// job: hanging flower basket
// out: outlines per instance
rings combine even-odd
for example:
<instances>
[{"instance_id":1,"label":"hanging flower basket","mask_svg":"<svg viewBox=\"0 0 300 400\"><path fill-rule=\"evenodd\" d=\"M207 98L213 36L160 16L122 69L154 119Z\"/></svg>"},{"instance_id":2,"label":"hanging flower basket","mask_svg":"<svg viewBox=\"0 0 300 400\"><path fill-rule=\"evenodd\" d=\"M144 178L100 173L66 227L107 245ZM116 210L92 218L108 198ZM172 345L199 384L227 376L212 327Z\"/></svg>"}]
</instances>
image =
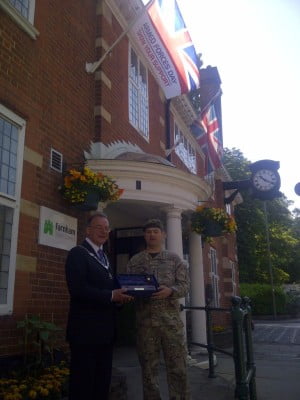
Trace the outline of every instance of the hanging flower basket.
<instances>
[{"instance_id":1,"label":"hanging flower basket","mask_svg":"<svg viewBox=\"0 0 300 400\"><path fill-rule=\"evenodd\" d=\"M73 206L78 209L82 211L88 211L97 210L99 202L99 195L98 193L93 191L88 191L84 201L79 203L73 203Z\"/></svg>"},{"instance_id":2,"label":"hanging flower basket","mask_svg":"<svg viewBox=\"0 0 300 400\"><path fill-rule=\"evenodd\" d=\"M223 234L222 226L217 222L213 220L207 220L203 223L203 227L202 234L205 236L215 237L220 236Z\"/></svg>"},{"instance_id":3,"label":"hanging flower basket","mask_svg":"<svg viewBox=\"0 0 300 400\"><path fill-rule=\"evenodd\" d=\"M99 202L114 201L118 200L122 194L124 190L119 188L115 181L110 177L101 173L101 172L96 173L92 171L87 167L85 167L81 170L71 169L65 172L63 185L59 189L64 199L79 210L86 211L97 210Z\"/></svg>"},{"instance_id":4,"label":"hanging flower basket","mask_svg":"<svg viewBox=\"0 0 300 400\"><path fill-rule=\"evenodd\" d=\"M191 230L203 236L204 240L209 241L213 237L221 236L226 233L231 233L235 232L237 228L234 218L227 213L224 209L220 208L209 207L203 206L199 206L193 213L191 217Z\"/></svg>"}]
</instances>

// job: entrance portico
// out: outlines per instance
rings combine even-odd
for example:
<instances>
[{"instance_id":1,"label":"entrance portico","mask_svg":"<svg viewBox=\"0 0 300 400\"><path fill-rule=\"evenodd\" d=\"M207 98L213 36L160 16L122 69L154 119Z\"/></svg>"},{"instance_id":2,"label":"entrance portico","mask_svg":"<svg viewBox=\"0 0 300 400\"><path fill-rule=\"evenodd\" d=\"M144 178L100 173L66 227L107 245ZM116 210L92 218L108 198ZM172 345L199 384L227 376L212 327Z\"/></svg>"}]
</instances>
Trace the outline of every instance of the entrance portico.
<instances>
[{"instance_id":1,"label":"entrance portico","mask_svg":"<svg viewBox=\"0 0 300 400\"><path fill-rule=\"evenodd\" d=\"M201 241L201 237L193 233L189 233L189 254L183 254L183 232L189 232L189 215L199 203L207 200L211 194L211 188L207 182L195 175L180 170L169 164L167 165L157 162L134 161L130 160L88 160L88 165L91 169L114 177L120 187L125 190L120 200L101 206L109 217L112 229L117 230L128 230L130 235L142 235L142 231L135 233L135 229L142 226L148 218L160 218L165 224L167 235L166 248L177 253L180 257L188 259L191 282L190 298L191 306L204 306L204 276ZM204 314L193 310L192 319L192 340L202 343L206 343L206 337L205 318ZM117 261L117 271L121 268L121 264L125 265L129 257L129 253L118 254Z\"/></svg>"}]
</instances>

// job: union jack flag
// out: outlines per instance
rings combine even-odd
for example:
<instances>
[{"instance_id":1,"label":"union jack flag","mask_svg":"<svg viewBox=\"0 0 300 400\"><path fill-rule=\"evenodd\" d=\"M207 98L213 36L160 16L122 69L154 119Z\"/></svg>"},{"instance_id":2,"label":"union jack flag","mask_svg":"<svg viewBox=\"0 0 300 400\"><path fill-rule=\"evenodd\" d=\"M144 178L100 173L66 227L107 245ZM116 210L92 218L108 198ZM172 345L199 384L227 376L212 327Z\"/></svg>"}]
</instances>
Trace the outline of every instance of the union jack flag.
<instances>
[{"instance_id":1,"label":"union jack flag","mask_svg":"<svg viewBox=\"0 0 300 400\"><path fill-rule=\"evenodd\" d=\"M171 98L186 93L199 87L200 83L199 62L195 49L179 8L176 0L153 0L149 6L149 1L143 0L144 4L148 3L147 6L147 13L136 21L131 32L148 61L154 74L158 80L167 98Z\"/></svg>"},{"instance_id":2,"label":"union jack flag","mask_svg":"<svg viewBox=\"0 0 300 400\"><path fill-rule=\"evenodd\" d=\"M222 164L223 148L221 131L219 127L217 116L215 110L214 104L210 104L201 114L199 119L195 120L191 126L191 130L200 146L205 156L205 167L206 175L210 173L221 166Z\"/></svg>"}]
</instances>

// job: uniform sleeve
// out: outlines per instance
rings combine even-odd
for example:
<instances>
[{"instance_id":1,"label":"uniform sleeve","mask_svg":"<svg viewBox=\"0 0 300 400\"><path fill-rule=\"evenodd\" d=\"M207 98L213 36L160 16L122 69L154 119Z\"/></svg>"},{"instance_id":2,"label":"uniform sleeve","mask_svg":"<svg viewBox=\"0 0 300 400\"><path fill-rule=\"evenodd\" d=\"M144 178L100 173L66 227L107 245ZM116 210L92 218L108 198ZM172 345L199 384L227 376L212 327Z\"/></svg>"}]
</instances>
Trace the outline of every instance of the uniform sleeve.
<instances>
[{"instance_id":1,"label":"uniform sleeve","mask_svg":"<svg viewBox=\"0 0 300 400\"><path fill-rule=\"evenodd\" d=\"M128 261L126 269L127 273L130 273L128 274L132 273L133 267L133 263L132 258Z\"/></svg>"},{"instance_id":2,"label":"uniform sleeve","mask_svg":"<svg viewBox=\"0 0 300 400\"><path fill-rule=\"evenodd\" d=\"M189 275L186 263L184 262L178 257L176 261L175 272L175 284L170 287L173 291L171 297L176 299L180 298L185 297L189 290L190 281L189 276Z\"/></svg>"},{"instance_id":3,"label":"uniform sleeve","mask_svg":"<svg viewBox=\"0 0 300 400\"><path fill-rule=\"evenodd\" d=\"M127 273L131 274L138 273L140 272L138 266L138 259L139 259L137 255L135 255L128 261L126 271L127 269Z\"/></svg>"}]
</instances>

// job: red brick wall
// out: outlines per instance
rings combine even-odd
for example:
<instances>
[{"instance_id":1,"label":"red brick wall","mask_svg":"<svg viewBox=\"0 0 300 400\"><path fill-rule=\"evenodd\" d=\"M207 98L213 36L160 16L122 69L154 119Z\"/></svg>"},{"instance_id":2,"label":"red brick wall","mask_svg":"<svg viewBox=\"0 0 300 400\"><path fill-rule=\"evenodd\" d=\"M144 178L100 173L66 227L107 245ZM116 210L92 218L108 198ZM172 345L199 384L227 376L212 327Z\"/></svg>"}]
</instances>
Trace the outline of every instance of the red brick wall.
<instances>
[{"instance_id":1,"label":"red brick wall","mask_svg":"<svg viewBox=\"0 0 300 400\"><path fill-rule=\"evenodd\" d=\"M73 210L69 210L57 190L63 176L49 168L51 147L62 153L66 164L81 163L83 150L94 136L94 75L88 75L85 71L85 63L96 60L95 48L96 26L96 4L95 0L76 1L47 0L36 2L35 13L35 26L40 34L36 41L32 39L22 30L0 9L0 102L26 120L25 146L43 157L42 169L24 160L21 198L38 205L42 205L79 217ZM64 274L65 251L45 246L38 245L38 219L21 213L19 222L18 255L37 258L36 272L16 270L13 316L0 316L0 356L17 352L19 347L17 338L21 333L16 330L16 321L24 318L25 313L40 314L42 318L51 320L53 312L54 323L63 327L65 323L68 300ZM82 227L82 217L78 222Z\"/></svg>"},{"instance_id":2,"label":"red brick wall","mask_svg":"<svg viewBox=\"0 0 300 400\"><path fill-rule=\"evenodd\" d=\"M111 23L104 17L96 16L96 2L92 0L79 1L65 0L45 0L36 2L35 25L41 35L34 41L16 25L4 12L0 10L0 102L27 121L25 142L25 146L43 157L42 169L24 160L23 169L22 199L75 216L79 219L79 231L81 240L84 217L72 210L68 209L58 193L57 188L61 181L61 175L49 168L50 154L51 147L62 153L68 166L82 161L83 151L92 140L107 142L123 140L135 143L147 152L165 156L160 142L166 143L166 127L162 125L161 120L165 120L165 102L160 99L158 85L152 75L148 73L149 97L150 143L146 141L128 121L128 41L126 36L106 58L100 68L111 82L111 90L101 81L95 81L95 74L90 75L85 72L85 63L97 60L103 53L103 48L95 48L95 37L104 38L109 46L118 38L123 30L113 17ZM19 226L18 255L37 258L36 272L16 270L14 311L12 316L0 316L0 355L16 353L19 349L17 337L21 334L15 329L16 321L23 318L25 313L40 314L43 319L53 320L58 325L64 327L69 298L67 293L64 275L65 251L38 244L38 219L21 213ZM111 124L102 117L94 117L94 105L100 105L111 114ZM187 172L186 168L173 151L171 158L175 165ZM218 204L221 205L223 193L219 185L217 192ZM222 258L221 239L216 245L220 262ZM205 265L209 265L207 257L204 246ZM171 125L171 146L173 142L173 129ZM198 160L203 173L203 160ZM229 247L228 253L231 258L233 248ZM206 282L208 282L208 270L205 270ZM220 289L223 293L226 288L221 284Z\"/></svg>"},{"instance_id":3,"label":"red brick wall","mask_svg":"<svg viewBox=\"0 0 300 400\"><path fill-rule=\"evenodd\" d=\"M102 104L105 110L111 112L111 123L108 123L103 117L96 117L96 128L95 137L104 142L108 142L120 140L129 141L136 144L145 151L163 156L164 153L160 145L160 141L165 142L165 128L160 122L160 117L165 119L165 104L160 100L159 93L159 86L149 71L148 76L149 102L149 131L156 134L150 134L150 142L144 139L140 133L130 124L128 112L128 62L129 46L127 37L124 37L106 58L102 64L101 69L111 82L111 90L104 84L98 83L96 89L96 104ZM106 43L110 44L114 42L123 31L113 17L111 25L104 16L101 21L100 37L105 37ZM101 57L101 52L99 52L97 57ZM113 114L110 110L114 110Z\"/></svg>"}]
</instances>

